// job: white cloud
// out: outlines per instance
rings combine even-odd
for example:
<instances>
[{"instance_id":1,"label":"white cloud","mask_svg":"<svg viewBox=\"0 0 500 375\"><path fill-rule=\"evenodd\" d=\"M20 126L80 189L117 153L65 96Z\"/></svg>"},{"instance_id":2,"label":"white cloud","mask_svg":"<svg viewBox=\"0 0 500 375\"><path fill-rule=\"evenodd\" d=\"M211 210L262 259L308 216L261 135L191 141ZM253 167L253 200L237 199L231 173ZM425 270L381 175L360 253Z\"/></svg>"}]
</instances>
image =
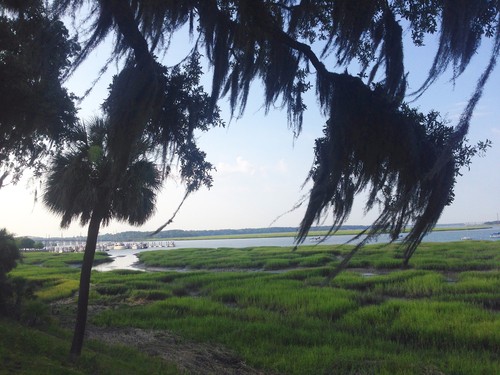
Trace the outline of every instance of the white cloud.
<instances>
[{"instance_id":1,"label":"white cloud","mask_svg":"<svg viewBox=\"0 0 500 375\"><path fill-rule=\"evenodd\" d=\"M277 171L284 174L288 172L288 166L284 159L280 159L277 163L275 167L276 171Z\"/></svg>"},{"instance_id":2,"label":"white cloud","mask_svg":"<svg viewBox=\"0 0 500 375\"><path fill-rule=\"evenodd\" d=\"M285 174L289 171L288 165L284 159L281 159L276 162L272 164L268 164L256 165L247 160L240 156L238 156L234 162L220 162L216 165L217 175L226 175L233 174L248 175L252 176L256 175L263 176L267 176L277 174Z\"/></svg>"},{"instance_id":3,"label":"white cloud","mask_svg":"<svg viewBox=\"0 0 500 375\"><path fill-rule=\"evenodd\" d=\"M217 173L222 175L227 174L232 174L237 173L253 175L255 174L256 169L251 163L240 156L239 155L234 163L228 163L222 162L218 163L216 167Z\"/></svg>"}]
</instances>

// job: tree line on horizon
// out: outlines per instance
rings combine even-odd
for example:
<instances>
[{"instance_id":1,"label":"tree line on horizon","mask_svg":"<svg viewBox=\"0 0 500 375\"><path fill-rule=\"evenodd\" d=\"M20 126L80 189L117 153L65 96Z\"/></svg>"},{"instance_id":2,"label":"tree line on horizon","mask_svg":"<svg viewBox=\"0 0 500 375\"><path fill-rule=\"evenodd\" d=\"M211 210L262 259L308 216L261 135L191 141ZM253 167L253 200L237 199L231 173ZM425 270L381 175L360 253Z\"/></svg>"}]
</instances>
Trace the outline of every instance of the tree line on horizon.
<instances>
[{"instance_id":1,"label":"tree line on horizon","mask_svg":"<svg viewBox=\"0 0 500 375\"><path fill-rule=\"evenodd\" d=\"M213 236L259 234L288 233L297 233L300 227L261 227L259 228L223 229L199 230L190 230L176 229L164 230L152 236L150 231L125 231L114 233L104 233L99 235L99 241L110 241L114 242L133 241L153 241L163 239L198 237ZM369 225L342 225L339 230L349 230L362 231L367 229ZM322 226L312 226L309 232L319 232L328 233L332 227L324 225ZM63 240L76 241L86 239L82 236L70 236L68 237L50 237L50 240ZM447 227L462 226L467 224L461 223L455 223L453 224L437 224L436 227ZM499 225L500 221L488 221L481 224L488 225ZM48 239L43 237L32 236L31 239L38 241L45 241Z\"/></svg>"},{"instance_id":2,"label":"tree line on horizon","mask_svg":"<svg viewBox=\"0 0 500 375\"><path fill-rule=\"evenodd\" d=\"M184 237L195 237L208 236L231 235L254 234L289 233L297 233L299 227L264 227L260 228L225 229L201 230L186 230L178 229L164 230L159 232L153 236L150 236L151 232L145 231L125 231L117 233L108 233L100 234L98 238L101 241L126 241L149 240L164 239ZM340 230L363 230L368 227L365 225L343 225ZM331 229L330 226L313 226L310 231L318 231L327 232ZM77 236L60 238L67 240L77 240L85 237ZM36 237L34 239L41 240L44 238ZM58 237L50 237L54 240L59 239Z\"/></svg>"}]
</instances>

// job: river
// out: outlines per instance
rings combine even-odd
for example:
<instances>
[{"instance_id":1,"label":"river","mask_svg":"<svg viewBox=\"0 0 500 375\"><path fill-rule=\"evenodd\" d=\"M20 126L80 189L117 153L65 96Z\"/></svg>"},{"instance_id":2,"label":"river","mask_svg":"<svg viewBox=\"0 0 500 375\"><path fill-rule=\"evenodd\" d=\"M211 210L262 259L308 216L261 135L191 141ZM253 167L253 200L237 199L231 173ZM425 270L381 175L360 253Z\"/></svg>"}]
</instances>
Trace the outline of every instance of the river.
<instances>
[{"instance_id":1,"label":"river","mask_svg":"<svg viewBox=\"0 0 500 375\"><path fill-rule=\"evenodd\" d=\"M133 249L113 250L107 251L114 261L96 266L92 269L99 271L108 271L120 269L141 270L136 264L139 260L135 254L145 251L163 250L167 251L175 249L190 248L235 248L258 247L271 246L288 247L292 248L294 245L294 237L275 237L273 238L224 239L204 240L183 240L175 241L175 247L152 247L145 249ZM454 231L435 231L430 233L424 238L423 242L445 242L460 241L464 237L471 240L500 240L500 238L490 238L491 233L500 232L500 227L492 227L487 229L477 229ZM354 235L334 235L326 238L321 244L326 245L343 244L353 239ZM389 242L389 235L381 235L374 243L385 243ZM316 243L309 238L303 243L306 245Z\"/></svg>"}]
</instances>

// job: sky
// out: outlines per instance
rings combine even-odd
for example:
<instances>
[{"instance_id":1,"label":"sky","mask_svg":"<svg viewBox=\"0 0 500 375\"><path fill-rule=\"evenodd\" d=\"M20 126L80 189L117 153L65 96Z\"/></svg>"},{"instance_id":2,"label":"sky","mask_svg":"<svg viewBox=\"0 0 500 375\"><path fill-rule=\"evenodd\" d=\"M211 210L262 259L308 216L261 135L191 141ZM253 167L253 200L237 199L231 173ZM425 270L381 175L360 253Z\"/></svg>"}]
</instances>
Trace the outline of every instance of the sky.
<instances>
[{"instance_id":1,"label":"sky","mask_svg":"<svg viewBox=\"0 0 500 375\"><path fill-rule=\"evenodd\" d=\"M299 226L305 207L291 210L308 191L308 185L302 187L313 161L314 140L322 135L322 128L326 120L321 114L313 94L306 98L307 109L302 132L297 139L287 124L286 111L278 108L264 113L262 92L258 84L252 88L244 116L238 119L230 119L227 102L224 98L220 103L226 126L198 135L198 146L207 153L207 158L216 168L213 174L213 185L210 190L203 188L191 195L167 229L203 230L208 229L231 229L276 226ZM472 144L489 139L493 144L484 157L475 157L469 170L464 170L456 185L454 202L444 210L438 223L480 223L497 219L500 212L500 71L496 69L489 80L473 117L468 137ZM0 189L0 227L18 236L58 237L85 236L87 228L76 222L66 229L59 228L60 218L46 210L41 200L35 201L34 190L41 191L41 182L26 177L15 186L10 185ZM412 104L424 112L434 109L442 113L452 124L456 123L474 88L478 78L488 62L491 45L484 42L479 52L473 59L466 72L454 82L451 81L452 71L445 73L425 94ZM101 233L115 233L132 230L153 231L169 219L181 201L184 194L182 183L174 176L164 186L158 198L156 214L143 226L137 227L114 221L109 226L101 228ZM425 47L405 49L405 69L410 72L408 94L424 82L435 51L435 41L430 37ZM66 84L69 91L81 96L88 89L108 55L111 41L95 51ZM80 105L79 118L86 119L99 113L99 107L106 95L111 78L117 68L113 65L96 85L91 93ZM365 214L363 207L363 196L359 196L346 224L369 225L377 215L377 210ZM166 66L176 64L187 50L186 35L181 35L173 44L163 61ZM211 71L202 82L209 86ZM331 221L327 218L319 224L329 225Z\"/></svg>"}]
</instances>

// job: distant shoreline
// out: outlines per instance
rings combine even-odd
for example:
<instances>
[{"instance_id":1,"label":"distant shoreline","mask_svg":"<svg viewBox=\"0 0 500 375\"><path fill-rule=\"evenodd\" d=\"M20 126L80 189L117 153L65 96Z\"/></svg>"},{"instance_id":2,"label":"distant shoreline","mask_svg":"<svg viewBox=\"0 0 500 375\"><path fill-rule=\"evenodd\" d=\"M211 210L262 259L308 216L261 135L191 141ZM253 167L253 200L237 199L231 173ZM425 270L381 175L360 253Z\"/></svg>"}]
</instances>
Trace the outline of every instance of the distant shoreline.
<instances>
[{"instance_id":1,"label":"distant shoreline","mask_svg":"<svg viewBox=\"0 0 500 375\"><path fill-rule=\"evenodd\" d=\"M122 232L114 234L104 234L100 235L98 240L101 242L139 242L162 241L197 240L243 239L262 238L295 237L297 234L297 228L289 227L283 227L281 228L259 228L237 229L209 230L167 230L153 237L148 236L150 232L142 231L136 231ZM463 225L457 224L446 226L444 225L435 227L432 231L463 231L493 228L492 224L470 225ZM344 229L341 229L331 235L357 235L368 227L363 226L348 226ZM308 233L307 237L323 237L329 235L329 227L323 226L314 228ZM48 239L52 241L85 241L86 236L68 237L60 238L54 237ZM45 241L48 238L35 237L28 236L35 240Z\"/></svg>"},{"instance_id":2,"label":"distant shoreline","mask_svg":"<svg viewBox=\"0 0 500 375\"><path fill-rule=\"evenodd\" d=\"M237 239L262 238L294 237L298 234L295 232L278 232L274 233L259 233L237 234L232 235L228 234L201 236L177 237L156 237L153 239L142 239L145 241L161 241L200 240ZM477 226L455 227L438 227L433 229L433 231L461 231L487 229L492 226L484 225ZM306 237L323 237L329 235L327 230L322 230L320 231L310 231ZM356 230L339 230L334 235L357 235L363 231L359 229ZM409 230L404 231L409 233Z\"/></svg>"}]
</instances>

